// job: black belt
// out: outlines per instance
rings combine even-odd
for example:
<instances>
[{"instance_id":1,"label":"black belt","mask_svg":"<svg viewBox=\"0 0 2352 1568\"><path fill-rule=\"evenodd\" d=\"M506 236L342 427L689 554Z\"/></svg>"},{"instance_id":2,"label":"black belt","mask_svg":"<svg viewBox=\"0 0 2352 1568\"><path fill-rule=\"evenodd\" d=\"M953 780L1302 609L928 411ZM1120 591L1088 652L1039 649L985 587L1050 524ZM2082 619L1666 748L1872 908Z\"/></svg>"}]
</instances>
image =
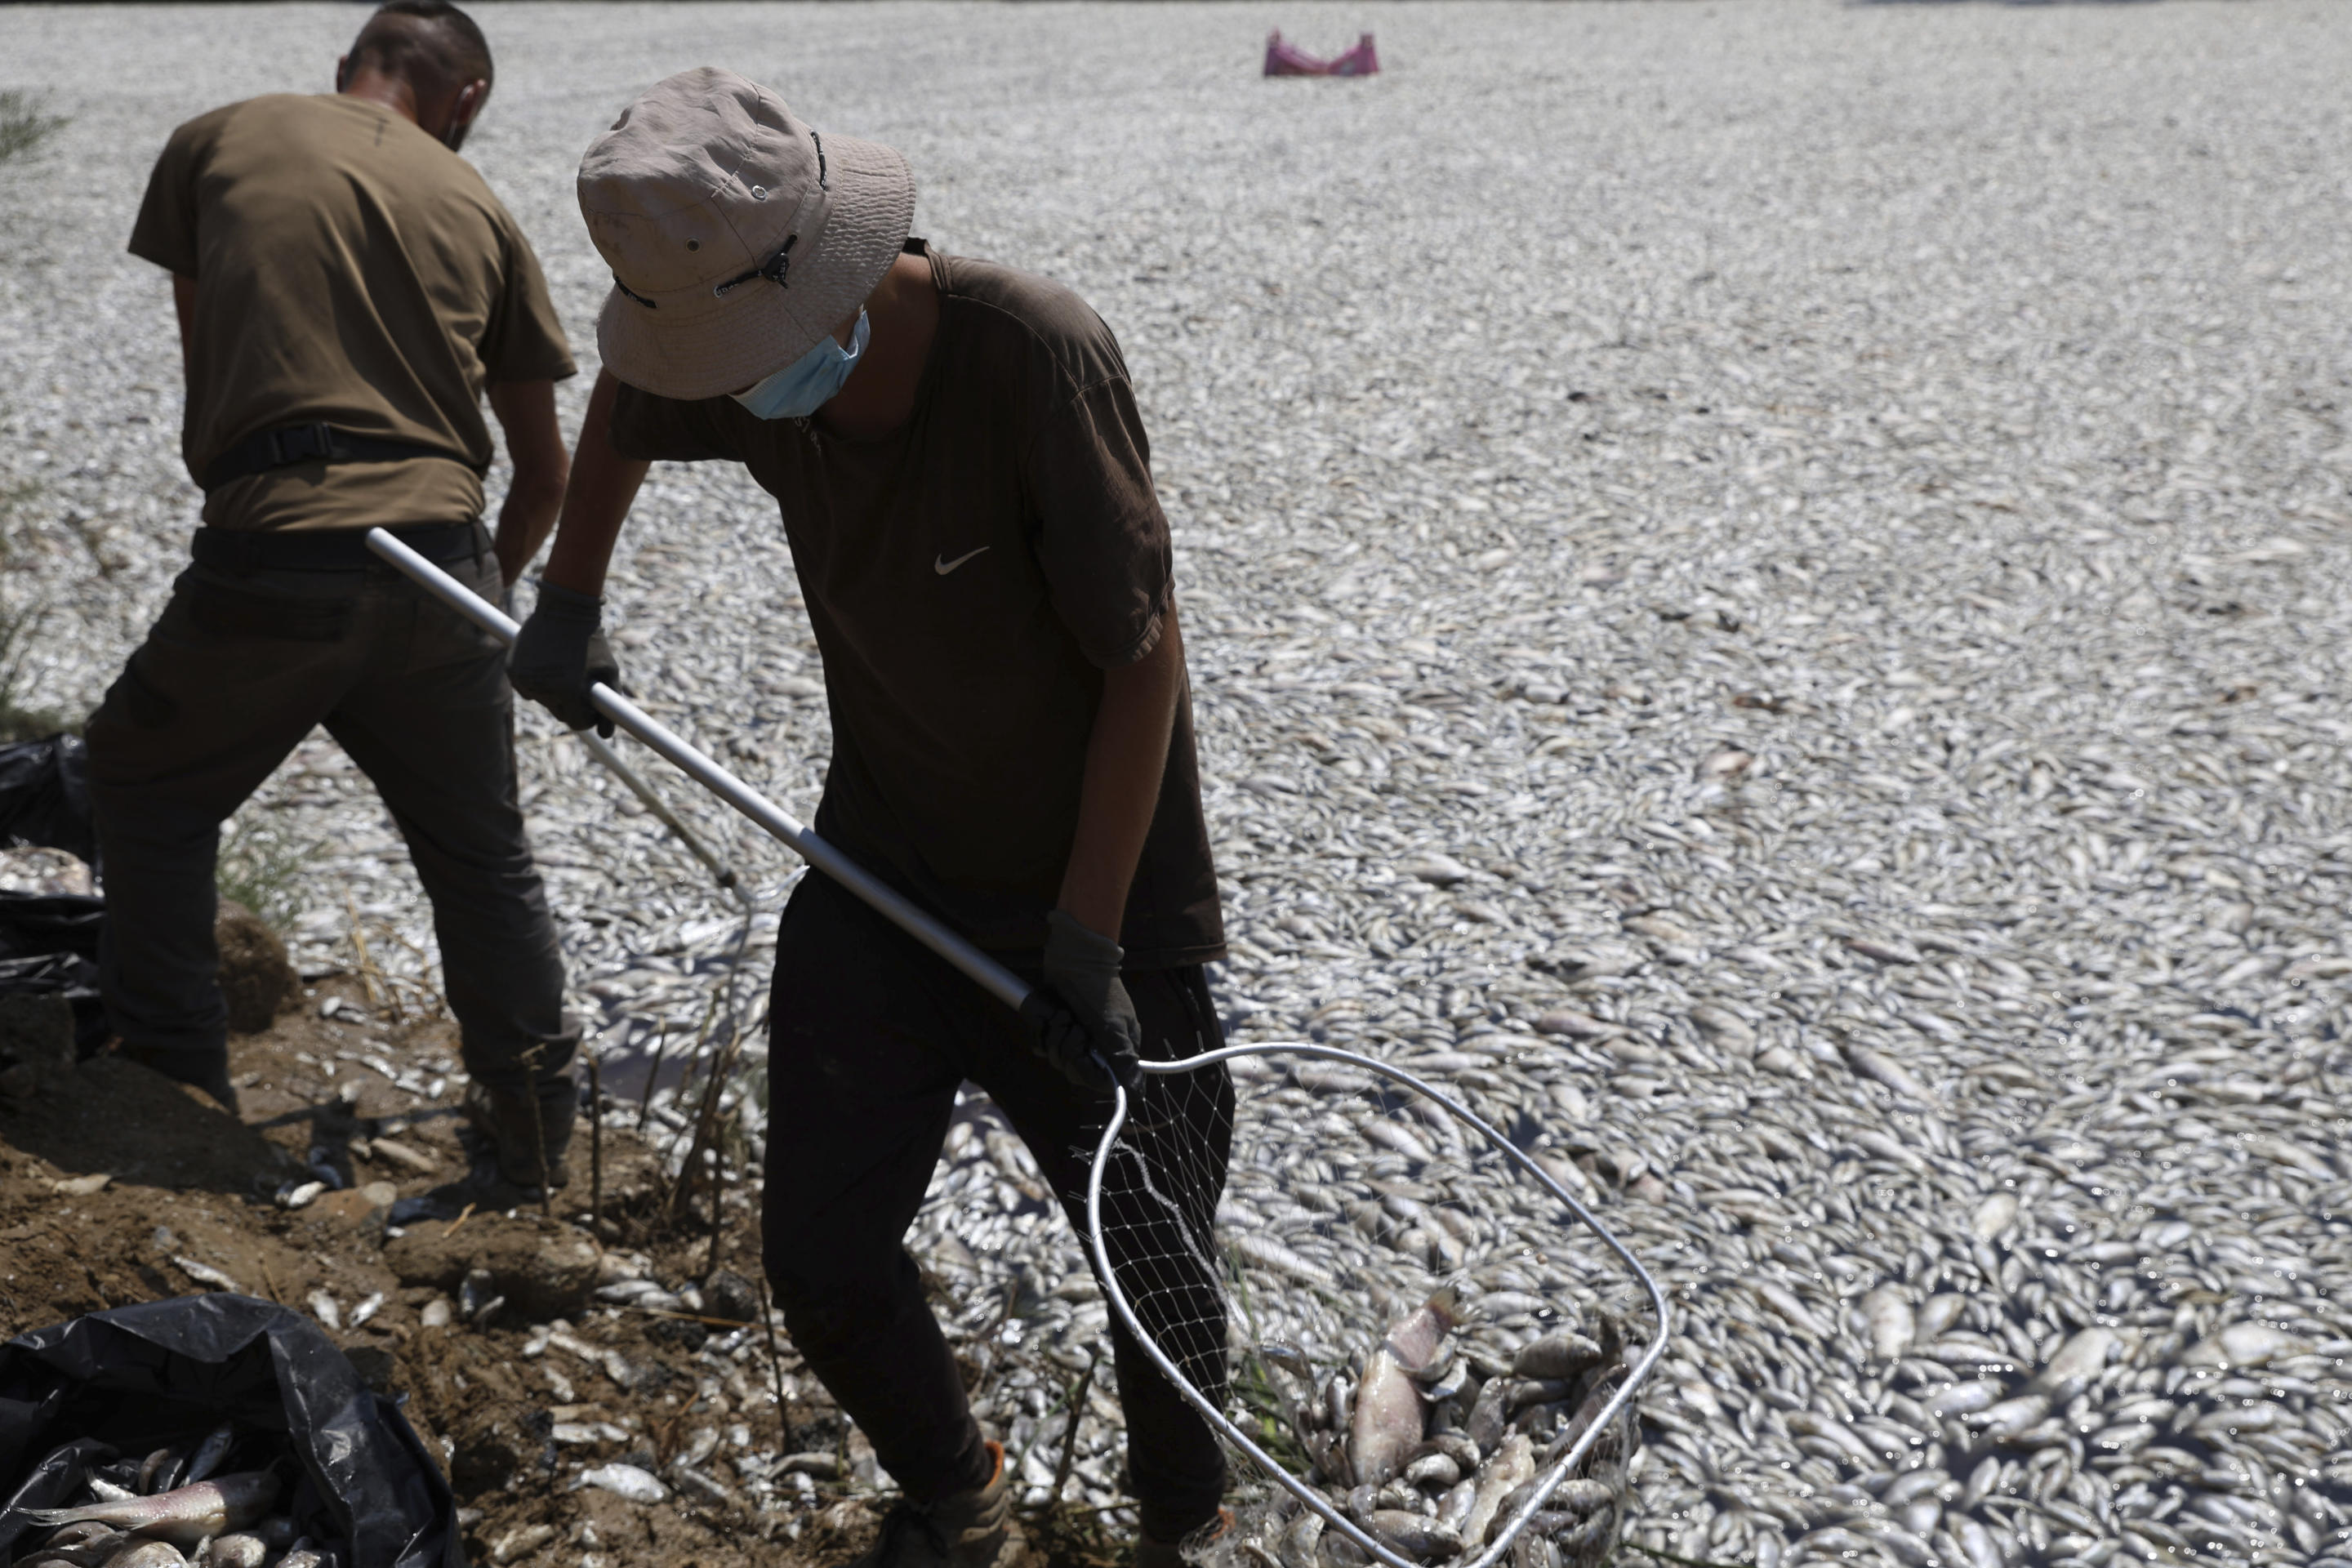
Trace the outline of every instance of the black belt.
<instances>
[{"instance_id":1,"label":"black belt","mask_svg":"<svg viewBox=\"0 0 2352 1568\"><path fill-rule=\"evenodd\" d=\"M316 570L359 569L380 560L365 542L367 529L358 527L302 531L243 531L201 527L193 538L192 557L198 563L216 568ZM387 530L429 561L445 562L478 557L487 550L485 531L479 524L468 522L393 527Z\"/></svg>"},{"instance_id":2,"label":"black belt","mask_svg":"<svg viewBox=\"0 0 2352 1568\"><path fill-rule=\"evenodd\" d=\"M232 481L278 468L314 461L329 463L393 461L428 458L445 458L475 468L471 460L443 447L357 435L320 422L265 430L236 443L215 458L202 476L202 489L210 491Z\"/></svg>"}]
</instances>

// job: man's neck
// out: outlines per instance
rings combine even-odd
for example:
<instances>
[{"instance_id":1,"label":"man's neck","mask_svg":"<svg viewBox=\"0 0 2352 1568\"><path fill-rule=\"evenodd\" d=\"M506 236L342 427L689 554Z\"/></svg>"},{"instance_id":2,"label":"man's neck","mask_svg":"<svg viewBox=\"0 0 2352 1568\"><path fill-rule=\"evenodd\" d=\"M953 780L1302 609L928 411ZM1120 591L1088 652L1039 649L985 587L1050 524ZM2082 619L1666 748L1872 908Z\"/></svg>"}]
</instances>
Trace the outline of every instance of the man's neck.
<instances>
[{"instance_id":1,"label":"man's neck","mask_svg":"<svg viewBox=\"0 0 2352 1568\"><path fill-rule=\"evenodd\" d=\"M354 71L340 89L341 94L383 105L414 123L420 120L415 91L410 84L401 78L371 68L363 68Z\"/></svg>"},{"instance_id":2,"label":"man's neck","mask_svg":"<svg viewBox=\"0 0 2352 1568\"><path fill-rule=\"evenodd\" d=\"M894 432L910 417L937 327L940 304L927 258L902 253L865 306L869 323L869 343L850 378L816 416L824 428L852 440L873 440Z\"/></svg>"}]
</instances>

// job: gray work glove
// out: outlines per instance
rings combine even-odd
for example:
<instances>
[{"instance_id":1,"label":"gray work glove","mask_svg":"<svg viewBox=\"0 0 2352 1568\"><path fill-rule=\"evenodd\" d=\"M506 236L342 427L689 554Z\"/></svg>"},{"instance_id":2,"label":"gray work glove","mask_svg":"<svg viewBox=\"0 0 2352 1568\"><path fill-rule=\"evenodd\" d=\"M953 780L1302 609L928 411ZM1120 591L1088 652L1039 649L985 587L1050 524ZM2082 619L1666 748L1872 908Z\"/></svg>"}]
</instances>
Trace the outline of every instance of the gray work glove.
<instances>
[{"instance_id":1,"label":"gray work glove","mask_svg":"<svg viewBox=\"0 0 2352 1568\"><path fill-rule=\"evenodd\" d=\"M1124 952L1118 943L1091 931L1063 910L1055 910L1047 916L1048 935L1044 956L1044 984L1033 990L1021 1011L1034 1049L1051 1065L1080 1088L1108 1089L1104 1071L1131 1091L1140 1085L1139 1051L1141 1030L1134 1006L1118 975Z\"/></svg>"},{"instance_id":2,"label":"gray work glove","mask_svg":"<svg viewBox=\"0 0 2352 1568\"><path fill-rule=\"evenodd\" d=\"M600 627L602 599L541 581L534 611L522 626L511 649L509 665L509 679L516 691L542 704L568 728L576 731L593 727L602 737L611 738L615 726L589 701L589 688L599 681L620 690L617 662Z\"/></svg>"}]
</instances>

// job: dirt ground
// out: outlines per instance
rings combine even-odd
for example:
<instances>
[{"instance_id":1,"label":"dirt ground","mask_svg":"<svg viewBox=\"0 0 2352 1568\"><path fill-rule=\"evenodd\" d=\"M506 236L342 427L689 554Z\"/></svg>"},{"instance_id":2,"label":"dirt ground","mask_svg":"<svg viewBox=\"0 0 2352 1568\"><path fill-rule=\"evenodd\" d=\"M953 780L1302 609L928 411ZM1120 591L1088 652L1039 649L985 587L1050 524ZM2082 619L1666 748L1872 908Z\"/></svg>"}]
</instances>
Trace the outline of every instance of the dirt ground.
<instances>
[{"instance_id":1,"label":"dirt ground","mask_svg":"<svg viewBox=\"0 0 2352 1568\"><path fill-rule=\"evenodd\" d=\"M267 1030L232 1044L242 1115L108 1055L26 1084L0 1077L0 1324L11 1335L97 1310L213 1289L235 1289L312 1313L376 1387L395 1396L453 1481L471 1560L497 1564L717 1568L842 1563L870 1542L887 1496L873 1479L870 1449L844 1423L779 1332L777 1357L760 1330L592 1301L591 1290L639 1274L675 1292L695 1283L718 1298L708 1208L689 1194L661 1217L662 1173L625 1127L604 1133L601 1244L585 1225L593 1182L585 1120L553 1217L530 1210L391 1226L395 1205L461 1173L454 1028L445 1020L403 1022L370 1013L353 981L319 982ZM1126 1556L1097 1522L1081 1516L1032 1521L1055 1568L1104 1568ZM583 1466L629 1462L659 1475L670 1495L649 1505L574 1483ZM719 1264L752 1271L754 1196L733 1192L719 1228ZM731 1460L767 1451L798 1456L797 1468L764 1510ZM485 1268L506 1301L481 1322L427 1326L430 1312L467 1306L461 1278ZM290 1210L278 1196L319 1179L323 1166L343 1184ZM787 1433L775 1429L781 1382ZM703 1479L681 1480L679 1459Z\"/></svg>"}]
</instances>

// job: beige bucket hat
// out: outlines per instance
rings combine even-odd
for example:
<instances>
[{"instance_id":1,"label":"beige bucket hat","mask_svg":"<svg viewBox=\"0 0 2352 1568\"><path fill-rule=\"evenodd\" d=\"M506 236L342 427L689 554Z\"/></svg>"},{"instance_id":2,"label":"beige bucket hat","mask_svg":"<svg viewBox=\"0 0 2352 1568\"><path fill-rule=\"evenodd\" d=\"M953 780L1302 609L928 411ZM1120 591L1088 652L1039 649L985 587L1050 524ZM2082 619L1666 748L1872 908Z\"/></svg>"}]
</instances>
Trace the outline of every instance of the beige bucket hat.
<instances>
[{"instance_id":1,"label":"beige bucket hat","mask_svg":"<svg viewBox=\"0 0 2352 1568\"><path fill-rule=\"evenodd\" d=\"M698 400L741 389L795 362L860 308L886 275L910 232L916 188L906 159L888 146L814 132L773 92L724 68L704 67L670 76L639 97L586 152L577 177L578 198L593 241L613 271L615 286L600 312L597 342L604 363L618 379L659 396Z\"/></svg>"}]
</instances>

